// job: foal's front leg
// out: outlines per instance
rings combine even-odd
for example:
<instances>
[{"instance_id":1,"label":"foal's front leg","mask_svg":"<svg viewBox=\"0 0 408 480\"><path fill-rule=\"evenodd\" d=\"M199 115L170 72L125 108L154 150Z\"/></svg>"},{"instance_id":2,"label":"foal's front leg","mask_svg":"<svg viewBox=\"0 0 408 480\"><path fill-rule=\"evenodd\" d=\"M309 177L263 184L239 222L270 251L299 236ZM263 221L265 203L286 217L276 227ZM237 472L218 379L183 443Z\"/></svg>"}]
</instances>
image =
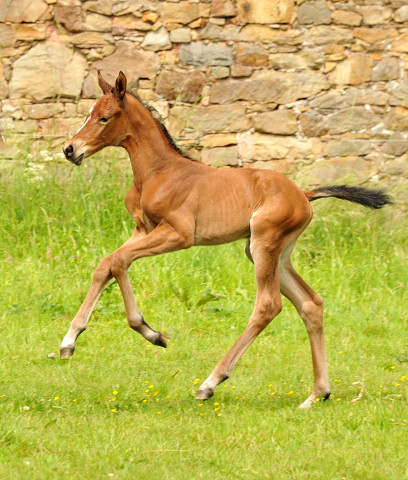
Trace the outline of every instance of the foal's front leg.
<instances>
[{"instance_id":1,"label":"foal's front leg","mask_svg":"<svg viewBox=\"0 0 408 480\"><path fill-rule=\"evenodd\" d=\"M90 317L105 286L113 276L111 270L113 255L113 253L101 260L99 265L93 274L93 278L91 286L77 314L73 320L69 329L60 346L60 356L62 360L70 357L74 354L76 338L86 329ZM124 246L144 236L136 229L132 236L124 245ZM142 316L139 311L140 319Z\"/></svg>"},{"instance_id":2,"label":"foal's front leg","mask_svg":"<svg viewBox=\"0 0 408 480\"><path fill-rule=\"evenodd\" d=\"M62 360L70 357L74 354L76 338L86 329L90 317L102 292L108 281L112 278L111 267L112 255L109 256L102 259L98 267L94 272L91 286L77 314L73 320L69 329L60 346L60 356Z\"/></svg>"}]
</instances>

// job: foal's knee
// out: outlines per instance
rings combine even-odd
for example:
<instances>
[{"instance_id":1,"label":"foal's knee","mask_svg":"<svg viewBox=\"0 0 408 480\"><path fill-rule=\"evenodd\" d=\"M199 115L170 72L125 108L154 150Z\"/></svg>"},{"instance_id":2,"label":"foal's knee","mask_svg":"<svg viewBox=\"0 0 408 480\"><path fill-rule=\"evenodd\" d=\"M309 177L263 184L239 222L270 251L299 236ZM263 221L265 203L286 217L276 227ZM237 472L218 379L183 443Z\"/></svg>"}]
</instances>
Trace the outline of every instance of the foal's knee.
<instances>
[{"instance_id":1,"label":"foal's knee","mask_svg":"<svg viewBox=\"0 0 408 480\"><path fill-rule=\"evenodd\" d=\"M111 270L111 256L109 256L102 259L99 264L93 275L93 281L99 283L103 283L110 279L112 277Z\"/></svg>"},{"instance_id":2,"label":"foal's knee","mask_svg":"<svg viewBox=\"0 0 408 480\"><path fill-rule=\"evenodd\" d=\"M116 278L121 275L128 270L129 266L129 262L128 262L126 257L123 253L119 252L116 252L112 254L111 268L110 266L110 268L112 275Z\"/></svg>"},{"instance_id":3,"label":"foal's knee","mask_svg":"<svg viewBox=\"0 0 408 480\"><path fill-rule=\"evenodd\" d=\"M282 302L280 297L272 298L274 297L270 297L262 299L262 301L258 302L256 312L259 319L261 323L265 323L268 324L281 312L282 308Z\"/></svg>"}]
</instances>

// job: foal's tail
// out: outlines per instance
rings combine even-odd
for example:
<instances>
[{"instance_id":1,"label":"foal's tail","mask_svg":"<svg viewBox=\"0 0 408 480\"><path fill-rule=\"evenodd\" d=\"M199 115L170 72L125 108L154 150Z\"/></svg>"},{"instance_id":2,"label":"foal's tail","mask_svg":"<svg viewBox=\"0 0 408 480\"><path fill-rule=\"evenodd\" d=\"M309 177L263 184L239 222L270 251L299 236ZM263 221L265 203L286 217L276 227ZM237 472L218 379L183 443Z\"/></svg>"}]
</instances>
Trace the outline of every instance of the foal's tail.
<instances>
[{"instance_id":1,"label":"foal's tail","mask_svg":"<svg viewBox=\"0 0 408 480\"><path fill-rule=\"evenodd\" d=\"M369 208L378 209L388 204L392 204L392 198L383 191L379 190L373 190L360 187L340 185L321 187L313 190L304 192L309 201L312 201L320 198L329 197L333 197L357 203Z\"/></svg>"}]
</instances>

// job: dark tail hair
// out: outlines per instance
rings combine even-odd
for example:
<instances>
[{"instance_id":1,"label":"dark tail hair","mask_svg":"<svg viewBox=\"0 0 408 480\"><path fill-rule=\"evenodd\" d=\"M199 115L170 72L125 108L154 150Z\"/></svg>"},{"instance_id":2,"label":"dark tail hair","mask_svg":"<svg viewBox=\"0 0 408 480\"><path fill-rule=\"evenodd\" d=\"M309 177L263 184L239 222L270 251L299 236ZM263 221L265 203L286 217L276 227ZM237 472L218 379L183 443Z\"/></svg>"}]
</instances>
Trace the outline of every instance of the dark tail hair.
<instances>
[{"instance_id":1,"label":"dark tail hair","mask_svg":"<svg viewBox=\"0 0 408 480\"><path fill-rule=\"evenodd\" d=\"M304 192L309 201L312 201L320 198L329 197L333 197L357 203L369 208L378 209L388 204L392 204L393 202L391 197L383 191L379 190L373 190L360 187L340 185L321 187L313 190Z\"/></svg>"}]
</instances>

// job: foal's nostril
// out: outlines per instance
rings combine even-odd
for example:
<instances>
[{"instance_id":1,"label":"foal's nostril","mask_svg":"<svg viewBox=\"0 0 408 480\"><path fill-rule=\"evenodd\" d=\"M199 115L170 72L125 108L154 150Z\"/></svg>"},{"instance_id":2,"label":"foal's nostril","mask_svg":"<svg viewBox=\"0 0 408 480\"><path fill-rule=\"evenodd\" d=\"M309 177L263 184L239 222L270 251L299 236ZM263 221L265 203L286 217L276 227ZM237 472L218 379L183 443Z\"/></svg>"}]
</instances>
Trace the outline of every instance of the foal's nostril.
<instances>
[{"instance_id":1,"label":"foal's nostril","mask_svg":"<svg viewBox=\"0 0 408 480\"><path fill-rule=\"evenodd\" d=\"M74 149L72 145L69 145L64 151L66 158L68 159L72 157L74 152Z\"/></svg>"}]
</instances>

